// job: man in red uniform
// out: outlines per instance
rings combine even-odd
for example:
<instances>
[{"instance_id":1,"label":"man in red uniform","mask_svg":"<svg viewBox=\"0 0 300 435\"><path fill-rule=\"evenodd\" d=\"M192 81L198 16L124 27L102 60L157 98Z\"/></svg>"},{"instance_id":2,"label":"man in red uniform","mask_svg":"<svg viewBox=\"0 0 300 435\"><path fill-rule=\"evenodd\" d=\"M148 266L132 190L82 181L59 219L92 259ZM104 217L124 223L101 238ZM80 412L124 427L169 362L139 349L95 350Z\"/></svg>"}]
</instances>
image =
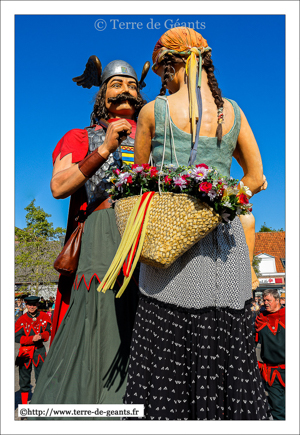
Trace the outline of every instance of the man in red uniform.
<instances>
[{"instance_id":1,"label":"man in red uniform","mask_svg":"<svg viewBox=\"0 0 300 435\"><path fill-rule=\"evenodd\" d=\"M15 324L15 342L20 343L21 344L15 364L19 366L19 382L21 394L22 404L27 404L30 387L31 373L33 366L34 368L36 382L46 356L46 351L43 343L48 341L51 330L51 322L49 317L46 313L38 311L40 297L34 296L29 296L24 299L26 303L27 312L20 317L18 319Z\"/></svg>"},{"instance_id":2,"label":"man in red uniform","mask_svg":"<svg viewBox=\"0 0 300 435\"><path fill-rule=\"evenodd\" d=\"M262 377L266 382L266 390L268 394L268 400L274 420L285 420L285 307L281 307L280 300L280 295L276 289L271 289L263 291L263 297L265 308L257 317L255 325L256 333L256 342L261 342L261 358L264 363L258 362Z\"/></svg>"}]
</instances>

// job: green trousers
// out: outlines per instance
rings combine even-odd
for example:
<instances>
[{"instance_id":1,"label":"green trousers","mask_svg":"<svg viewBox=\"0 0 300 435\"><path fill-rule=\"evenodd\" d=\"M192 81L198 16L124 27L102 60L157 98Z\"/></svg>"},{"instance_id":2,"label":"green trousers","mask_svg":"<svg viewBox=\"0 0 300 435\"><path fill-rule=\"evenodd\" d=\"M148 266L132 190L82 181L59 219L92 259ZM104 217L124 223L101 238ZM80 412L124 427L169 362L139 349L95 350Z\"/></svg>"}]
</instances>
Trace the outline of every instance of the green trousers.
<instances>
[{"instance_id":1,"label":"green trousers","mask_svg":"<svg viewBox=\"0 0 300 435\"><path fill-rule=\"evenodd\" d=\"M268 400L272 415L274 420L285 420L285 388L280 383L277 377L276 377L272 385L272 386L266 384L266 390L268 394ZM283 380L285 383L285 371L280 369L280 373Z\"/></svg>"},{"instance_id":2,"label":"green trousers","mask_svg":"<svg viewBox=\"0 0 300 435\"><path fill-rule=\"evenodd\" d=\"M41 360L37 367L35 366L31 363L27 369L24 364L20 365L19 368L19 379L20 391L23 392L29 392L30 390L31 376L32 368L34 368L36 382L37 382L43 363Z\"/></svg>"}]
</instances>

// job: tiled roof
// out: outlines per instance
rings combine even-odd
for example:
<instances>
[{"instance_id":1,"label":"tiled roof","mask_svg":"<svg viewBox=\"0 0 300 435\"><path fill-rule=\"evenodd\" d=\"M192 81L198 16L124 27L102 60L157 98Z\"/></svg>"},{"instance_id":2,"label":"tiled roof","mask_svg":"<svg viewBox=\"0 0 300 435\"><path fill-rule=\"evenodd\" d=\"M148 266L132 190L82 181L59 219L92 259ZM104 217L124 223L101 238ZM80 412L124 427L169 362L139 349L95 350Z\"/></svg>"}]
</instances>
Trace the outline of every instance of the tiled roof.
<instances>
[{"instance_id":1,"label":"tiled roof","mask_svg":"<svg viewBox=\"0 0 300 435\"><path fill-rule=\"evenodd\" d=\"M254 255L257 255L263 253L273 256L275 259L276 269L277 273L286 272L281 261L281 258L285 259L285 232L259 232L255 234L255 246Z\"/></svg>"}]
</instances>

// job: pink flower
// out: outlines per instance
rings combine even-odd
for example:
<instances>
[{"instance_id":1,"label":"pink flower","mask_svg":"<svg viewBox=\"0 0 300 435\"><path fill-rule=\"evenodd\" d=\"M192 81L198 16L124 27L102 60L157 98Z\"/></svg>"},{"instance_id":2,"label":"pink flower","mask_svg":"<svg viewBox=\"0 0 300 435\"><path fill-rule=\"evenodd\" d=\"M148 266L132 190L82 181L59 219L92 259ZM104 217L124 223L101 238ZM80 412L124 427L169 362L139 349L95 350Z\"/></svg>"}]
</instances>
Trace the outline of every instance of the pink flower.
<instances>
[{"instance_id":1,"label":"pink flower","mask_svg":"<svg viewBox=\"0 0 300 435\"><path fill-rule=\"evenodd\" d=\"M202 182L199 187L199 191L203 191L203 192L207 193L211 190L212 186L212 184L208 182Z\"/></svg>"},{"instance_id":2,"label":"pink flower","mask_svg":"<svg viewBox=\"0 0 300 435\"><path fill-rule=\"evenodd\" d=\"M115 183L115 187L118 188L119 192L122 188L123 182L119 182L121 181Z\"/></svg>"},{"instance_id":3,"label":"pink flower","mask_svg":"<svg viewBox=\"0 0 300 435\"><path fill-rule=\"evenodd\" d=\"M188 183L186 184L190 184L190 180L188 180L188 179L190 175L188 174L184 174L183 176L182 174L182 178Z\"/></svg>"},{"instance_id":4,"label":"pink flower","mask_svg":"<svg viewBox=\"0 0 300 435\"><path fill-rule=\"evenodd\" d=\"M201 168L202 167L206 169L208 169L208 166L206 164L202 163L194 166L197 168Z\"/></svg>"},{"instance_id":5,"label":"pink flower","mask_svg":"<svg viewBox=\"0 0 300 435\"><path fill-rule=\"evenodd\" d=\"M186 180L182 177L175 177L174 180L174 184L177 186L179 186L181 190L185 187L187 186L187 184Z\"/></svg>"},{"instance_id":6,"label":"pink flower","mask_svg":"<svg viewBox=\"0 0 300 435\"><path fill-rule=\"evenodd\" d=\"M114 169L113 172L114 174L119 175L121 171L119 170L121 169L116 168L118 169Z\"/></svg>"},{"instance_id":7,"label":"pink flower","mask_svg":"<svg viewBox=\"0 0 300 435\"><path fill-rule=\"evenodd\" d=\"M200 167L200 166L201 165L196 165L199 166L199 167L194 168L191 172L191 176L197 180L197 181L201 181L207 176L208 170L208 169L204 167Z\"/></svg>"}]
</instances>

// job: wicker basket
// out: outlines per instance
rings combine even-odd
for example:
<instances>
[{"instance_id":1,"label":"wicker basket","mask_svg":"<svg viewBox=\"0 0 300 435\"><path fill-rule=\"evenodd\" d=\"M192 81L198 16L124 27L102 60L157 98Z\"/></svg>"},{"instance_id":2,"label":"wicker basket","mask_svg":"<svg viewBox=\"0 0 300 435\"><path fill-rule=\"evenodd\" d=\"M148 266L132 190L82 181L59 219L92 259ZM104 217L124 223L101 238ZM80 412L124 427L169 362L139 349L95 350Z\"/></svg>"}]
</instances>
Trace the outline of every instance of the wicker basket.
<instances>
[{"instance_id":1,"label":"wicker basket","mask_svg":"<svg viewBox=\"0 0 300 435\"><path fill-rule=\"evenodd\" d=\"M160 268L167 268L178 258L196 243L210 232L221 222L221 218L211 207L197 199L187 194L161 193L163 194L155 193L152 202L148 224L143 248L139 261ZM133 196L116 201L115 209L117 226L122 237L128 218L133 207L139 196Z\"/></svg>"}]
</instances>

